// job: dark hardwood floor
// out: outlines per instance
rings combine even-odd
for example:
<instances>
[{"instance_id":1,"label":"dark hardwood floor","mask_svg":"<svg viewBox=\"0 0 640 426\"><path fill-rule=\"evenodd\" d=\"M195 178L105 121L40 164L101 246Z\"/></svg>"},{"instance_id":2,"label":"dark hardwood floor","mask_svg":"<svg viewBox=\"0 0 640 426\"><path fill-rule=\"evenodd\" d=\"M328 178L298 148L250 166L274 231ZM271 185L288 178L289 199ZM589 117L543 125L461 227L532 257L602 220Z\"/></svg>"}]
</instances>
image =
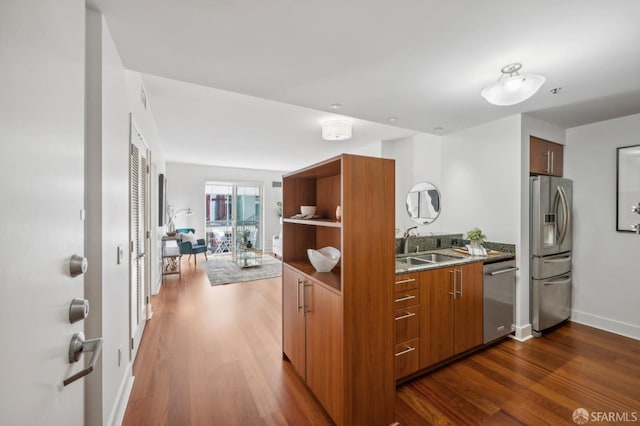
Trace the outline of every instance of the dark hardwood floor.
<instances>
[{"instance_id":1,"label":"dark hardwood floor","mask_svg":"<svg viewBox=\"0 0 640 426\"><path fill-rule=\"evenodd\" d=\"M282 360L281 339L281 289L280 278L211 287L203 268L183 261L183 277L167 276L160 294L153 297L154 316L147 325L134 367L135 382L123 422L125 426L155 425L322 425L332 423L287 362ZM585 408L592 417L622 420L640 420L640 342L578 324L570 323L538 339L532 339L524 343L508 340L397 388L395 405L396 419L401 425L456 424L528 424L575 425L572 415L577 408Z\"/></svg>"}]
</instances>

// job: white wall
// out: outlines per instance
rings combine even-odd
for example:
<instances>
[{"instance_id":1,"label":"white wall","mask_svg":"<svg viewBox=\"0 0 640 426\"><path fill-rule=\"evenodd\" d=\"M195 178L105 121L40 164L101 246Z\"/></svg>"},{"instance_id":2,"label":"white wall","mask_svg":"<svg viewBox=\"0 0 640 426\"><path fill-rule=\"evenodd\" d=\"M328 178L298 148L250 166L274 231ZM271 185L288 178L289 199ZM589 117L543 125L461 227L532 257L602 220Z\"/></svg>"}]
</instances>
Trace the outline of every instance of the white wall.
<instances>
[{"instance_id":1,"label":"white wall","mask_svg":"<svg viewBox=\"0 0 640 426\"><path fill-rule=\"evenodd\" d=\"M263 250L271 250L272 236L280 233L280 226L276 201L282 201L282 188L272 188L272 181L282 182L282 175L287 172L195 165L169 162L166 164L167 178L167 200L176 210L184 208L192 208L193 212L191 216L181 215L176 218L176 228L195 228L197 238L205 238L205 183L210 182L262 183L264 188L264 214L265 225Z\"/></svg>"},{"instance_id":2,"label":"white wall","mask_svg":"<svg viewBox=\"0 0 640 426\"><path fill-rule=\"evenodd\" d=\"M87 10L87 111L94 119L87 124L87 224L86 245L90 267L85 284L85 291L92 305L92 312L86 322L89 336L103 336L103 349L100 363L95 373L87 378L87 402L91 407L86 420L88 424L108 424L111 410L117 399L120 386L126 376L129 333L129 270L127 261L117 265L116 257L118 244L128 248L128 190L128 145L129 135L127 99L123 67L104 20L99 13ZM118 348L123 351L125 361L118 366Z\"/></svg>"},{"instance_id":3,"label":"white wall","mask_svg":"<svg viewBox=\"0 0 640 426\"><path fill-rule=\"evenodd\" d=\"M85 293L91 304L91 314L86 321L85 330L88 337L103 336L103 348L101 358L95 372L86 378L87 424L107 424L118 423L131 386L131 373L129 315L130 268L128 258L117 264L117 246L123 246L127 254L129 245L129 166L130 114L133 110L135 122L153 153L152 166L156 169L164 169L161 150L158 146L154 120L150 110L142 108L139 102L139 74L126 72L105 21L100 13L88 10L86 28L87 55L86 60L86 86L87 90L86 113L86 207L87 211L85 247L90 267L85 279ZM157 215L155 205L151 203L151 221Z\"/></svg>"},{"instance_id":4,"label":"white wall","mask_svg":"<svg viewBox=\"0 0 640 426\"><path fill-rule=\"evenodd\" d=\"M574 246L573 259L573 301L572 320L640 340L640 317L638 305L640 298L640 261L640 235L616 232L616 147L640 144L640 114L596 123L567 130L567 144L565 148L565 176L574 180L573 210L575 219L573 225Z\"/></svg>"},{"instance_id":5,"label":"white wall","mask_svg":"<svg viewBox=\"0 0 640 426\"><path fill-rule=\"evenodd\" d=\"M441 140L440 136L424 134L419 134L411 137L398 140L382 142L382 156L396 160L395 186L396 226L400 233L416 224L410 219L406 210L406 200L407 194L413 185L419 182L430 182L441 190L441 172L442 168L441 145ZM421 233L434 232L439 227L439 218L434 223L427 225L421 225L417 231Z\"/></svg>"},{"instance_id":6,"label":"white wall","mask_svg":"<svg viewBox=\"0 0 640 426\"><path fill-rule=\"evenodd\" d=\"M465 233L476 226L482 229L489 241L497 241L517 244L519 240L520 220L520 128L521 122L519 114L510 117L444 136L442 144L443 181L442 226Z\"/></svg>"}]
</instances>

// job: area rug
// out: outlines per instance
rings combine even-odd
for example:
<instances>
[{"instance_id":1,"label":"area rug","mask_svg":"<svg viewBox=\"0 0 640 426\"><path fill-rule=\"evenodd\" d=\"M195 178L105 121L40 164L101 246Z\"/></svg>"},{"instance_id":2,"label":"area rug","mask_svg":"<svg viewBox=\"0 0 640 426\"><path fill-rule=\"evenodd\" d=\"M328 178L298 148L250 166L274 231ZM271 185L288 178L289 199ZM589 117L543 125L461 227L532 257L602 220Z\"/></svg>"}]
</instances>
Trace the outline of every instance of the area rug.
<instances>
[{"instance_id":1,"label":"area rug","mask_svg":"<svg viewBox=\"0 0 640 426\"><path fill-rule=\"evenodd\" d=\"M211 256L208 261L203 262L203 266L207 272L209 280L212 286L226 284L237 283L276 277L281 276L282 270L282 265L279 260L270 255L263 255L262 260L262 265L260 266L245 268L241 268L233 262L231 256Z\"/></svg>"}]
</instances>

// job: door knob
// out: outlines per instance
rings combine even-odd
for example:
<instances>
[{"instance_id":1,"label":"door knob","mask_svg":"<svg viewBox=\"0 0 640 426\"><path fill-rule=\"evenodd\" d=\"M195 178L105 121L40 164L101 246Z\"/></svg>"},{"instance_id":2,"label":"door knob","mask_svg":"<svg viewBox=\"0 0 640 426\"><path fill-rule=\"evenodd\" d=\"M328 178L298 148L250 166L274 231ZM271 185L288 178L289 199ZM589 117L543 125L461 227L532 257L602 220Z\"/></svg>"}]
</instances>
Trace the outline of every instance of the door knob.
<instances>
[{"instance_id":1,"label":"door knob","mask_svg":"<svg viewBox=\"0 0 640 426\"><path fill-rule=\"evenodd\" d=\"M640 202L636 205L632 206L632 212L634 212L640 214Z\"/></svg>"},{"instance_id":2,"label":"door knob","mask_svg":"<svg viewBox=\"0 0 640 426\"><path fill-rule=\"evenodd\" d=\"M88 300L83 299L79 298L74 298L70 304L69 313L69 320L72 324L76 322L81 320L86 319L89 313L89 308L90 308Z\"/></svg>"},{"instance_id":3,"label":"door knob","mask_svg":"<svg viewBox=\"0 0 640 426\"><path fill-rule=\"evenodd\" d=\"M63 381L64 386L65 386L91 373L93 370L101 353L103 340L104 339L100 338L85 340L83 332L78 332L73 335L69 347L69 362L74 363L80 360L82 353L87 352L93 352L90 362L88 367L81 371L69 377Z\"/></svg>"},{"instance_id":4,"label":"door knob","mask_svg":"<svg viewBox=\"0 0 640 426\"><path fill-rule=\"evenodd\" d=\"M75 277L79 275L83 274L87 271L88 265L87 260L85 257L73 254L70 259L69 268L71 277Z\"/></svg>"}]
</instances>

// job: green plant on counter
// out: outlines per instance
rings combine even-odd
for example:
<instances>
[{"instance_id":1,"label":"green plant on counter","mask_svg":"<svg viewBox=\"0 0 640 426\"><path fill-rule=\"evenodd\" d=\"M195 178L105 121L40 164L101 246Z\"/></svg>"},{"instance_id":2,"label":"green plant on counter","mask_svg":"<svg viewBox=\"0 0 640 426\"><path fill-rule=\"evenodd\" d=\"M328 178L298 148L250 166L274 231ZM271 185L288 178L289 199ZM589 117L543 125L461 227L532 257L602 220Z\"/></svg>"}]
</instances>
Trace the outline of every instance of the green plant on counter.
<instances>
[{"instance_id":1,"label":"green plant on counter","mask_svg":"<svg viewBox=\"0 0 640 426\"><path fill-rule=\"evenodd\" d=\"M476 227L467 232L467 237L470 241L475 242L482 244L484 241L486 237L479 228Z\"/></svg>"}]
</instances>

